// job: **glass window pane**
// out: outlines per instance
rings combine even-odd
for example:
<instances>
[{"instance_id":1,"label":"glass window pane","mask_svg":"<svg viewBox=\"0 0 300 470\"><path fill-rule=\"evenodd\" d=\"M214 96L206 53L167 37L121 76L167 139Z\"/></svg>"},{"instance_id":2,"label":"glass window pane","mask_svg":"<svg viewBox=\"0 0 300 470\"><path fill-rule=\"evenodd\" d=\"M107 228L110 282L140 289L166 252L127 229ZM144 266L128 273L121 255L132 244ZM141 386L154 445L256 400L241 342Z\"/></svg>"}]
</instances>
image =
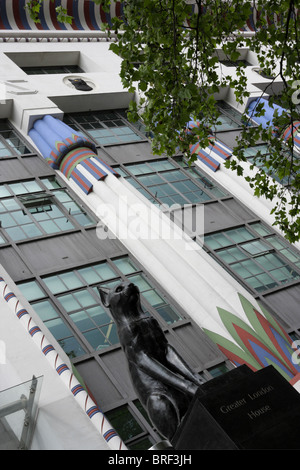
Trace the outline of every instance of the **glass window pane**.
<instances>
[{"instance_id":1,"label":"glass window pane","mask_svg":"<svg viewBox=\"0 0 300 470\"><path fill-rule=\"evenodd\" d=\"M54 276L46 278L43 279L45 283L48 288L53 294L57 294L65 291L66 289L66 287L59 278L58 276Z\"/></svg>"},{"instance_id":2,"label":"glass window pane","mask_svg":"<svg viewBox=\"0 0 300 470\"><path fill-rule=\"evenodd\" d=\"M11 196L10 192L9 192L5 186L1 185L0 188L0 198L5 198L3 197Z\"/></svg>"},{"instance_id":3,"label":"glass window pane","mask_svg":"<svg viewBox=\"0 0 300 470\"><path fill-rule=\"evenodd\" d=\"M74 272L69 272L61 274L60 275L61 280L65 283L65 284L69 290L75 289L83 286L82 282L79 279L75 274Z\"/></svg>"},{"instance_id":4,"label":"glass window pane","mask_svg":"<svg viewBox=\"0 0 300 470\"><path fill-rule=\"evenodd\" d=\"M93 284L101 281L101 280L100 276L96 273L92 267L86 267L88 268L83 268L78 270L78 273L83 277L87 284Z\"/></svg>"},{"instance_id":5,"label":"glass window pane","mask_svg":"<svg viewBox=\"0 0 300 470\"><path fill-rule=\"evenodd\" d=\"M154 307L158 306L165 303L163 299L154 291L156 290L149 290L143 294L143 297Z\"/></svg>"},{"instance_id":6,"label":"glass window pane","mask_svg":"<svg viewBox=\"0 0 300 470\"><path fill-rule=\"evenodd\" d=\"M18 287L27 300L30 301L37 300L37 299L45 297L45 294L35 281L30 281L32 282L26 282L18 285Z\"/></svg>"},{"instance_id":7,"label":"glass window pane","mask_svg":"<svg viewBox=\"0 0 300 470\"><path fill-rule=\"evenodd\" d=\"M90 319L87 315L85 311L81 311L79 312L70 314L70 319L75 323L77 328L81 331L85 331L90 329L94 327L94 325Z\"/></svg>"},{"instance_id":8,"label":"glass window pane","mask_svg":"<svg viewBox=\"0 0 300 470\"><path fill-rule=\"evenodd\" d=\"M255 229L255 230L258 234L263 236L267 235L271 233L271 231L262 224L260 222L258 223L251 224L251 228Z\"/></svg>"},{"instance_id":9,"label":"glass window pane","mask_svg":"<svg viewBox=\"0 0 300 470\"><path fill-rule=\"evenodd\" d=\"M1 225L3 228L12 227L16 225L16 223L13 218L9 214L5 213L5 214L0 215Z\"/></svg>"},{"instance_id":10,"label":"glass window pane","mask_svg":"<svg viewBox=\"0 0 300 470\"><path fill-rule=\"evenodd\" d=\"M58 316L58 314L54 308L50 301L46 300L44 301L38 302L34 304L33 305L34 310L35 310L41 319L41 320L46 321L50 319L52 319Z\"/></svg>"},{"instance_id":11,"label":"glass window pane","mask_svg":"<svg viewBox=\"0 0 300 470\"><path fill-rule=\"evenodd\" d=\"M270 248L267 244L260 240L257 240L252 242L240 245L242 249L248 252L249 254L254 255L265 252L270 250Z\"/></svg>"},{"instance_id":12,"label":"glass window pane","mask_svg":"<svg viewBox=\"0 0 300 470\"><path fill-rule=\"evenodd\" d=\"M110 279L116 277L116 275L114 272L107 263L105 263L98 265L94 266L94 268L97 273L101 279L101 280L105 280Z\"/></svg>"},{"instance_id":13,"label":"glass window pane","mask_svg":"<svg viewBox=\"0 0 300 470\"><path fill-rule=\"evenodd\" d=\"M58 340L58 342L67 355L72 359L73 358L81 356L85 354L85 351L74 337L75 336L70 336L72 337L65 338L61 340Z\"/></svg>"},{"instance_id":14,"label":"glass window pane","mask_svg":"<svg viewBox=\"0 0 300 470\"><path fill-rule=\"evenodd\" d=\"M125 406L120 408L112 410L106 413L108 419L112 426L116 429L122 440L126 441L141 433L143 430L136 420Z\"/></svg>"},{"instance_id":15,"label":"glass window pane","mask_svg":"<svg viewBox=\"0 0 300 470\"><path fill-rule=\"evenodd\" d=\"M164 305L164 306L157 308L157 311L166 323L171 324L180 320L182 320L181 319L180 315L173 310L169 305Z\"/></svg>"},{"instance_id":16,"label":"glass window pane","mask_svg":"<svg viewBox=\"0 0 300 470\"><path fill-rule=\"evenodd\" d=\"M96 329L83 333L85 338L86 338L89 343L93 348L93 349L98 350L105 349L110 346L109 342L107 340L103 335L98 329Z\"/></svg>"},{"instance_id":17,"label":"glass window pane","mask_svg":"<svg viewBox=\"0 0 300 470\"><path fill-rule=\"evenodd\" d=\"M81 307L80 305L74 297L71 294L63 296L57 298L61 304L66 311L69 312L80 309Z\"/></svg>"},{"instance_id":18,"label":"glass window pane","mask_svg":"<svg viewBox=\"0 0 300 470\"><path fill-rule=\"evenodd\" d=\"M100 305L95 307L87 309L86 311L98 327L99 326L104 325L110 323L112 319L110 317L103 308Z\"/></svg>"},{"instance_id":19,"label":"glass window pane","mask_svg":"<svg viewBox=\"0 0 300 470\"><path fill-rule=\"evenodd\" d=\"M129 274L133 273L137 271L137 269L133 262L130 259L126 258L122 258L120 259L114 260L114 263L121 272L126 275Z\"/></svg>"},{"instance_id":20,"label":"glass window pane","mask_svg":"<svg viewBox=\"0 0 300 470\"><path fill-rule=\"evenodd\" d=\"M262 282L266 287L270 289L271 288L275 287L278 285L268 274L264 273L263 274L259 274L257 277L258 280Z\"/></svg>"},{"instance_id":21,"label":"glass window pane","mask_svg":"<svg viewBox=\"0 0 300 470\"><path fill-rule=\"evenodd\" d=\"M71 336L71 332L70 330L65 324L61 318L55 318L57 319L50 320L45 323L50 332L51 332L56 339L61 339L65 337Z\"/></svg>"},{"instance_id":22,"label":"glass window pane","mask_svg":"<svg viewBox=\"0 0 300 470\"><path fill-rule=\"evenodd\" d=\"M47 221L41 221L40 224L43 229L47 234L51 234L56 233L60 230L59 229L55 223L53 221L49 220Z\"/></svg>"},{"instance_id":23,"label":"glass window pane","mask_svg":"<svg viewBox=\"0 0 300 470\"><path fill-rule=\"evenodd\" d=\"M174 169L175 165L168 160L159 160L161 161L148 162L149 166L154 170L157 171L161 171L165 170Z\"/></svg>"},{"instance_id":24,"label":"glass window pane","mask_svg":"<svg viewBox=\"0 0 300 470\"><path fill-rule=\"evenodd\" d=\"M95 222L87 215L83 213L75 215L74 216L74 217L79 224L84 227L91 225L93 225Z\"/></svg>"},{"instance_id":25,"label":"glass window pane","mask_svg":"<svg viewBox=\"0 0 300 470\"><path fill-rule=\"evenodd\" d=\"M243 241L251 240L251 239L255 238L253 234L249 232L249 230L248 229L244 227L242 227L235 229L231 230L227 230L226 233L234 242L239 243Z\"/></svg>"},{"instance_id":26,"label":"glass window pane","mask_svg":"<svg viewBox=\"0 0 300 470\"><path fill-rule=\"evenodd\" d=\"M102 333L105 335L105 342L109 343L113 345L118 344L119 342L116 326L116 325L112 323L109 325L101 328Z\"/></svg>"},{"instance_id":27,"label":"glass window pane","mask_svg":"<svg viewBox=\"0 0 300 470\"><path fill-rule=\"evenodd\" d=\"M2 202L3 205L7 211L12 211L20 209L20 206L17 201L16 202L14 198L10 198L8 199L4 199Z\"/></svg>"},{"instance_id":28,"label":"glass window pane","mask_svg":"<svg viewBox=\"0 0 300 470\"><path fill-rule=\"evenodd\" d=\"M97 301L87 290L82 290L84 291L75 292L73 295L80 304L81 306L85 307L93 305L98 302Z\"/></svg>"},{"instance_id":29,"label":"glass window pane","mask_svg":"<svg viewBox=\"0 0 300 470\"><path fill-rule=\"evenodd\" d=\"M232 242L222 233L218 233L216 234L205 236L205 244L210 248L214 250L215 249L228 246L232 244Z\"/></svg>"},{"instance_id":30,"label":"glass window pane","mask_svg":"<svg viewBox=\"0 0 300 470\"><path fill-rule=\"evenodd\" d=\"M288 266L280 268L271 271L272 276L278 281L283 283L288 281L291 280L299 278L299 276L293 269Z\"/></svg>"},{"instance_id":31,"label":"glass window pane","mask_svg":"<svg viewBox=\"0 0 300 470\"><path fill-rule=\"evenodd\" d=\"M25 240L27 237L20 227L15 227L13 228L7 228L6 231L9 237L14 241L18 241Z\"/></svg>"},{"instance_id":32,"label":"glass window pane","mask_svg":"<svg viewBox=\"0 0 300 470\"><path fill-rule=\"evenodd\" d=\"M152 286L140 275L135 275L137 276L132 276L128 278L130 281L138 286L141 292L145 291L146 290L152 289Z\"/></svg>"},{"instance_id":33,"label":"glass window pane","mask_svg":"<svg viewBox=\"0 0 300 470\"><path fill-rule=\"evenodd\" d=\"M25 232L28 237L31 238L43 235L41 231L38 228L38 227L33 224L27 224L22 227L24 232Z\"/></svg>"}]
</instances>

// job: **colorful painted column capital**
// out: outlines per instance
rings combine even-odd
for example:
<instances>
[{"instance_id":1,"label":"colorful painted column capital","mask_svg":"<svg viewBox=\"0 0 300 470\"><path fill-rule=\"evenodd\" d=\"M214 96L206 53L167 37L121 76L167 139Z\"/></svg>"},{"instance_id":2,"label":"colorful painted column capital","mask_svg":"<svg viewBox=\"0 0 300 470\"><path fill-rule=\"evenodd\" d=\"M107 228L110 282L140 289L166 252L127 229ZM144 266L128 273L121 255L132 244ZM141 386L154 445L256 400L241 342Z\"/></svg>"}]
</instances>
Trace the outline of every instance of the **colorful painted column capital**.
<instances>
[{"instance_id":1,"label":"colorful painted column capital","mask_svg":"<svg viewBox=\"0 0 300 470\"><path fill-rule=\"evenodd\" d=\"M95 144L82 134L74 130L62 121L50 115L46 115L41 119L36 120L32 128L29 132L29 135L45 159L53 169L61 171L68 179L72 179L83 191L85 194L89 194L93 188L93 181L86 176L86 172L98 181L103 180L107 176L108 172L118 176L117 172L99 158ZM83 167L86 171L82 172Z\"/></svg>"}]
</instances>

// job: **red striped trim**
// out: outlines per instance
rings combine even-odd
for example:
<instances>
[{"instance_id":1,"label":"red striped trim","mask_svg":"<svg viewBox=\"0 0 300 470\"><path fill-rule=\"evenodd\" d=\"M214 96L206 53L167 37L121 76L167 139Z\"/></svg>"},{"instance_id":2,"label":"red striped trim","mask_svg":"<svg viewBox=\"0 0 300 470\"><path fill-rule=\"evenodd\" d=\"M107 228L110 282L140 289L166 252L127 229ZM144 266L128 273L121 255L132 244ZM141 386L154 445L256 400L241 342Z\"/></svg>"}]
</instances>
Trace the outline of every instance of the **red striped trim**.
<instances>
[{"instance_id":1,"label":"red striped trim","mask_svg":"<svg viewBox=\"0 0 300 470\"><path fill-rule=\"evenodd\" d=\"M84 0L84 14L85 20L89 29L94 30L96 30L95 29L90 18L90 1L88 0Z\"/></svg>"},{"instance_id":2,"label":"red striped trim","mask_svg":"<svg viewBox=\"0 0 300 470\"><path fill-rule=\"evenodd\" d=\"M198 158L204 162L206 164L212 169L215 171L220 167L219 163L215 163L211 158L204 153L204 151L198 153Z\"/></svg>"},{"instance_id":3,"label":"red striped trim","mask_svg":"<svg viewBox=\"0 0 300 470\"><path fill-rule=\"evenodd\" d=\"M63 163L60 168L60 171L62 171L62 173L66 175L69 171L73 164L78 160L84 156L84 153L82 148L80 148L75 150L70 154L69 154L67 158L64 159ZM89 149L86 150L87 155L90 155L91 153L92 152L87 150ZM79 157L73 160L74 156L75 158L77 154L78 156ZM70 160L70 159L72 159L71 163Z\"/></svg>"},{"instance_id":4,"label":"red striped trim","mask_svg":"<svg viewBox=\"0 0 300 470\"><path fill-rule=\"evenodd\" d=\"M55 2L50 1L49 5L50 11L51 20L54 27L58 30L62 30L62 28L57 20L57 14L55 10L56 6L55 7Z\"/></svg>"},{"instance_id":5,"label":"red striped trim","mask_svg":"<svg viewBox=\"0 0 300 470\"><path fill-rule=\"evenodd\" d=\"M107 23L107 20L106 15L101 5L100 8L100 14L101 20L103 23Z\"/></svg>"},{"instance_id":6,"label":"red striped trim","mask_svg":"<svg viewBox=\"0 0 300 470\"><path fill-rule=\"evenodd\" d=\"M98 168L97 166L96 168L96 164L95 166L89 159L83 162L90 168L102 179L104 179L107 175L106 173L102 173Z\"/></svg>"},{"instance_id":7,"label":"red striped trim","mask_svg":"<svg viewBox=\"0 0 300 470\"><path fill-rule=\"evenodd\" d=\"M71 177L85 190L88 195L91 190L92 188L87 185L79 176L76 172L72 172Z\"/></svg>"},{"instance_id":8,"label":"red striped trim","mask_svg":"<svg viewBox=\"0 0 300 470\"><path fill-rule=\"evenodd\" d=\"M13 0L13 11L14 19L17 25L20 30L24 30L25 29L20 16L19 5L19 0Z\"/></svg>"},{"instance_id":9,"label":"red striped trim","mask_svg":"<svg viewBox=\"0 0 300 470\"><path fill-rule=\"evenodd\" d=\"M71 25L71 26L74 30L78 30L78 28L74 19L73 10L73 0L67 0L67 11L68 15L72 16L73 18Z\"/></svg>"}]
</instances>

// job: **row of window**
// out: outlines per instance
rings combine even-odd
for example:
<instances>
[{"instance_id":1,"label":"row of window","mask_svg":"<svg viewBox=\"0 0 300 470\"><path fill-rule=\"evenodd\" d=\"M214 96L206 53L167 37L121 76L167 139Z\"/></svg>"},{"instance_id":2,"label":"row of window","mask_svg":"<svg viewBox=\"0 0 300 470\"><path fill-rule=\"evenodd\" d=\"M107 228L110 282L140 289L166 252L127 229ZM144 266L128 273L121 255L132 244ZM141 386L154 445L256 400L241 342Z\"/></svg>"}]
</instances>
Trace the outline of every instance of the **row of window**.
<instances>
[{"instance_id":1,"label":"row of window","mask_svg":"<svg viewBox=\"0 0 300 470\"><path fill-rule=\"evenodd\" d=\"M55 178L42 178L41 180L19 181L18 183L4 184L0 185L0 244L4 244L11 240L17 242L38 237L41 237L75 229L76 224L86 227L94 225L95 221L75 202L66 189L63 189Z\"/></svg>"},{"instance_id":2,"label":"row of window","mask_svg":"<svg viewBox=\"0 0 300 470\"><path fill-rule=\"evenodd\" d=\"M204 242L210 253L220 262L224 264L244 282L255 291L260 293L296 281L300 279L300 255L297 251L292 249L290 245L268 228L261 223L257 222L250 225L231 229L205 236Z\"/></svg>"},{"instance_id":3,"label":"row of window","mask_svg":"<svg viewBox=\"0 0 300 470\"><path fill-rule=\"evenodd\" d=\"M88 344L90 351L100 351L110 346L117 345L119 342L115 325L107 311L102 307L96 286L100 284L106 287L114 287L121 279L128 279L140 288L142 304L146 313L155 309L156 315L167 324L173 324L183 318L166 300L160 291L152 285L145 276L128 257L123 257L110 262L104 262L54 275L43 277L41 286L37 281L24 282L19 284L20 289L28 301L32 302L35 310L56 339L70 357L77 357L87 353L75 337L70 328L71 323L82 339L82 344Z\"/></svg>"},{"instance_id":4,"label":"row of window","mask_svg":"<svg viewBox=\"0 0 300 470\"><path fill-rule=\"evenodd\" d=\"M186 204L203 203L214 198L225 196L227 194L210 179L194 166L190 167L182 158L172 161L168 159L132 164L128 164L122 167L117 167L117 171L153 203L158 205L163 204L171 206L175 204L183 205Z\"/></svg>"},{"instance_id":5,"label":"row of window","mask_svg":"<svg viewBox=\"0 0 300 470\"><path fill-rule=\"evenodd\" d=\"M17 134L13 129L8 120L0 120L0 158L6 157L10 157L20 155L24 155L32 153L21 138Z\"/></svg>"}]
</instances>

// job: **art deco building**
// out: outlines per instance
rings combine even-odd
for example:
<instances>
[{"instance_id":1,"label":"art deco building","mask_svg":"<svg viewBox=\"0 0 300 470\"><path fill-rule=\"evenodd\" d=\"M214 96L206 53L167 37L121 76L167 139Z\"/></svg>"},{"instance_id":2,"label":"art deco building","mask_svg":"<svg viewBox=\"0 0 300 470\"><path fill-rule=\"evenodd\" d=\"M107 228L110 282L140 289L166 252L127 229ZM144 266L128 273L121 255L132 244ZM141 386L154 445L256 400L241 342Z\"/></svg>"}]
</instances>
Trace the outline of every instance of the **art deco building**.
<instances>
[{"instance_id":1,"label":"art deco building","mask_svg":"<svg viewBox=\"0 0 300 470\"><path fill-rule=\"evenodd\" d=\"M223 89L217 97L222 118L208 149L190 148L199 158L190 168L183 155L166 158L152 154L150 137L145 133L142 122L133 125L126 120L126 109L134 96L123 88L119 77L120 59L109 50L110 42L100 30L101 23L111 18L91 1L64 1L74 19L71 25L58 24L55 13L55 3L45 0L40 23L34 24L24 8L25 0L0 0L0 342L0 449L148 449L162 438L149 421L136 395L129 377L114 322L100 300L96 286L113 286L120 280L129 280L140 287L143 309L157 319L170 342L198 374L209 380L245 363L254 371L271 364L296 388L299 370L292 342L299 337L300 260L299 245L291 246L274 227L269 202L254 197L246 181L224 167L241 129L241 113L253 105L265 89L266 107L268 79L259 74L255 55L241 48L241 59L246 60L250 97L243 109L237 105L230 90ZM248 163L244 163L246 174L257 151L267 152L267 146L247 148ZM223 69L233 74L237 64L221 61ZM277 78L271 91L279 94L283 84ZM121 13L121 4L111 6L111 16ZM252 18L245 30L245 34L252 31Z\"/></svg>"}]
</instances>

